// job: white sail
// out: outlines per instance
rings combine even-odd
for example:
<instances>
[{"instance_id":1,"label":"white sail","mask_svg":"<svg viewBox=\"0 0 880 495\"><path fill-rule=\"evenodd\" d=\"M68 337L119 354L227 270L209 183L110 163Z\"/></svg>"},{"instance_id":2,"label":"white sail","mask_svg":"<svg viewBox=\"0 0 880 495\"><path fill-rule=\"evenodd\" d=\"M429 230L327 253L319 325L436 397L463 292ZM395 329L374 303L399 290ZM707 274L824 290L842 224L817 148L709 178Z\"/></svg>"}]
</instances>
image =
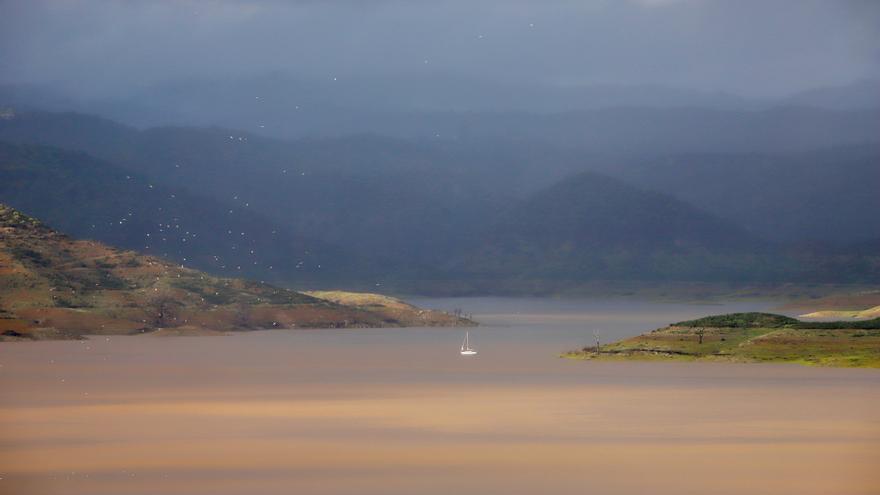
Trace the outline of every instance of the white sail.
<instances>
[{"instance_id":1,"label":"white sail","mask_svg":"<svg viewBox=\"0 0 880 495\"><path fill-rule=\"evenodd\" d=\"M469 332L466 331L465 339L461 347L461 352L460 350L461 355L476 355L477 351L469 346Z\"/></svg>"}]
</instances>

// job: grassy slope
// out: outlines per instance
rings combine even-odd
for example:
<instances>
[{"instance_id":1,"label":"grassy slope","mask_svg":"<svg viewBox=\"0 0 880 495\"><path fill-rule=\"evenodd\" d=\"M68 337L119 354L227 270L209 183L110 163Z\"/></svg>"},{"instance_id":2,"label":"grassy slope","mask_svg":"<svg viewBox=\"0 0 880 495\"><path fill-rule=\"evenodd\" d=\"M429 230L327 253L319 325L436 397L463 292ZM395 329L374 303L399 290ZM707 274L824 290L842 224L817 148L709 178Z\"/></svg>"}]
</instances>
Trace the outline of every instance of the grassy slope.
<instances>
[{"instance_id":1,"label":"grassy slope","mask_svg":"<svg viewBox=\"0 0 880 495\"><path fill-rule=\"evenodd\" d=\"M651 360L761 362L790 362L811 365L880 368L880 319L863 322L847 322L819 323L801 322L782 316L756 313L715 316L676 324L602 347L600 354L592 347L566 353L565 357L585 359L642 359ZM856 323L863 328L852 328ZM701 344L699 333L704 333ZM701 326L711 324L718 326ZM822 326L830 328L813 328Z\"/></svg>"},{"instance_id":2,"label":"grassy slope","mask_svg":"<svg viewBox=\"0 0 880 495\"><path fill-rule=\"evenodd\" d=\"M157 258L115 249L94 241L74 240L11 208L0 205L0 340L26 338L77 338L85 334L128 334L167 328L198 331L296 327L451 325L471 323L440 312L424 311L408 305L392 313L361 305L348 305L261 283L216 277Z\"/></svg>"},{"instance_id":3,"label":"grassy slope","mask_svg":"<svg viewBox=\"0 0 880 495\"><path fill-rule=\"evenodd\" d=\"M446 325L470 325L474 323L450 314L434 311L423 310L396 298L372 293L337 291L308 291L304 294L320 299L343 305L362 309L383 315L387 318L394 320L404 318L416 325L431 326L432 322L441 321Z\"/></svg>"},{"instance_id":4,"label":"grassy slope","mask_svg":"<svg viewBox=\"0 0 880 495\"><path fill-rule=\"evenodd\" d=\"M880 317L880 305L869 308L860 310L825 310L817 311L801 315L801 317L808 318L856 318L875 318Z\"/></svg>"}]
</instances>

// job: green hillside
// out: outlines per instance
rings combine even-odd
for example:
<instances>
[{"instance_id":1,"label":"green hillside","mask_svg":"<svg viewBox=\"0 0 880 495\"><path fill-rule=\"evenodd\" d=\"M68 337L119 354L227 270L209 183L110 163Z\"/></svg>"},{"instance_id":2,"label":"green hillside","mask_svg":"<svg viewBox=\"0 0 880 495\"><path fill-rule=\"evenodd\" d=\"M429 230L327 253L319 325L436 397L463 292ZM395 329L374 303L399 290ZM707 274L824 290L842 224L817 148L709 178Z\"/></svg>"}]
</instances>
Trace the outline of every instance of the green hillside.
<instances>
[{"instance_id":1,"label":"green hillside","mask_svg":"<svg viewBox=\"0 0 880 495\"><path fill-rule=\"evenodd\" d=\"M372 296L370 305L345 302L358 299L347 293L343 299L331 300L244 279L216 277L160 258L116 249L94 241L72 239L51 229L39 221L0 203L0 340L71 338L97 334L135 334L161 330L182 333L198 333L266 328L315 327L346 327L471 325L470 321L440 312L424 311L396 300Z\"/></svg>"},{"instance_id":2,"label":"green hillside","mask_svg":"<svg viewBox=\"0 0 880 495\"><path fill-rule=\"evenodd\" d=\"M780 315L764 313L736 313L706 317L678 323L621 341L565 353L565 357L580 359L617 359L787 363L827 366L880 368L880 318L858 321L807 322Z\"/></svg>"}]
</instances>

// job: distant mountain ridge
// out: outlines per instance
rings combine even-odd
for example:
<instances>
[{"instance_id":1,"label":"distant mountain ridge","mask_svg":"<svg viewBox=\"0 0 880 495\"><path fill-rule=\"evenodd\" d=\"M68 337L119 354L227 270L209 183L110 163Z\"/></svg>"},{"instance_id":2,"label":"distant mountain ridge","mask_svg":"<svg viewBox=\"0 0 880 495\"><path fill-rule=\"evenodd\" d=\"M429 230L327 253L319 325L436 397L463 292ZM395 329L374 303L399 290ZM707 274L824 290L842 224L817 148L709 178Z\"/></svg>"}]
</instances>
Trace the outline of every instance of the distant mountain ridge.
<instances>
[{"instance_id":1,"label":"distant mountain ridge","mask_svg":"<svg viewBox=\"0 0 880 495\"><path fill-rule=\"evenodd\" d=\"M586 154L582 150L551 148L528 141L445 141L441 143L362 135L336 139L275 140L239 131L214 128L171 128L140 130L88 115L17 112L13 118L0 121L0 142L38 143L80 151L79 154L57 148L32 151L56 157L43 163L7 159L9 177L17 183L0 189L0 196L67 223L73 230L89 225L75 210L64 210L80 195L94 200L83 214L103 219L100 204L128 205L121 199L135 199L141 219L160 218L159 225L179 225L144 209L175 208L172 218L206 219L201 227L214 234L197 249L188 239L163 252L194 259L225 249L225 260L235 260L243 273L297 287L304 281L341 280L356 287L403 286L402 290L419 292L420 287L453 280L465 285L478 277L493 280L644 280L773 282L870 282L879 278L876 254L851 238L772 242L736 214L766 218L769 225L786 217L772 207L762 207L758 199L773 199L773 189L791 182L786 174L798 172L798 163L817 158L816 164L804 169L803 185L809 186L812 177L834 177L839 170L836 193L850 178L861 192L870 177L872 144L852 148L868 150L867 162L833 150L780 154L785 158L764 173L762 161L751 163L747 157L765 154L672 154L668 163L653 155ZM106 237L121 245L140 247L146 228L106 229L101 235L124 232L121 238ZM705 156L732 167L718 172L723 179L714 184L698 173ZM789 196L779 194L781 203L794 206L816 199L815 190L793 187ZM746 186L737 187L736 166L744 156L749 169ZM231 242L229 231L247 232L248 245ZM668 171L669 177L650 181L652 166ZM870 199L854 193L851 207L870 204ZM738 209L738 200L757 204L756 210ZM89 172L65 183L72 169ZM766 189L747 185L772 177ZM856 239L866 243L879 236L869 233ZM304 259L313 270L305 274L298 263ZM160 195L146 194L150 183ZM272 266L272 273L250 270ZM598 167L604 174L583 171Z\"/></svg>"},{"instance_id":2,"label":"distant mountain ridge","mask_svg":"<svg viewBox=\"0 0 880 495\"><path fill-rule=\"evenodd\" d=\"M787 105L800 105L842 110L880 108L880 80L874 79L864 79L850 84L838 86L817 88L800 92L783 100Z\"/></svg>"},{"instance_id":3,"label":"distant mountain ridge","mask_svg":"<svg viewBox=\"0 0 880 495\"><path fill-rule=\"evenodd\" d=\"M528 198L506 213L483 238L479 247L463 261L465 270L498 277L510 274L525 278L596 279L717 279L741 276L734 269L735 262L758 253L765 254L770 246L732 223L720 219L667 195L630 186L619 180L589 172L585 172L569 178Z\"/></svg>"},{"instance_id":4,"label":"distant mountain ridge","mask_svg":"<svg viewBox=\"0 0 880 495\"><path fill-rule=\"evenodd\" d=\"M522 286L548 287L557 284L571 286L585 280L617 280L679 282L700 280L727 283L822 282L877 283L880 279L880 251L870 249L877 242L861 242L847 245L803 244L783 244L767 241L734 223L695 207L668 194L640 189L613 178L587 172L565 179L516 204L448 268L463 279L515 281Z\"/></svg>"},{"instance_id":5,"label":"distant mountain ridge","mask_svg":"<svg viewBox=\"0 0 880 495\"><path fill-rule=\"evenodd\" d=\"M880 108L871 92L871 81L841 87L817 89L774 100L751 100L723 93L646 85L524 86L428 77L409 79L303 81L284 74L266 74L238 80L206 80L170 81L113 101L77 101L63 95L53 95L47 89L0 85L0 105L93 113L141 127L172 126L226 127L278 138L337 137L368 132L401 138L456 139L512 138L596 149L649 152L715 151L786 151L878 140L865 126L878 127Z\"/></svg>"},{"instance_id":6,"label":"distant mountain ridge","mask_svg":"<svg viewBox=\"0 0 880 495\"><path fill-rule=\"evenodd\" d=\"M690 107L725 110L758 110L782 106L802 106L839 110L880 108L879 80L865 79L849 83L803 90L789 96L774 98L748 98L725 92L651 84L634 85L605 83L556 85L507 83L433 74L386 77L345 77L329 80L301 78L277 71L234 78L195 78L170 80L110 97L85 96L77 97L50 85L0 84L0 105L14 105L58 111L85 111L143 126L172 125L225 125L240 128L259 122L273 122L271 108L312 116L319 110L324 112L421 113L488 113L507 112L544 114L618 107L650 107L657 108ZM238 114L238 119L230 122L229 117Z\"/></svg>"},{"instance_id":7,"label":"distant mountain ridge","mask_svg":"<svg viewBox=\"0 0 880 495\"><path fill-rule=\"evenodd\" d=\"M417 144L385 138L357 137L329 141L312 140L290 143L222 129L164 128L141 131L98 118L68 114L23 114L10 121L0 123L0 140L46 144L85 151L169 187L184 189L215 200L245 206L284 228L291 235L303 238L317 237L327 243L343 246L356 256L367 256L380 265L410 260L421 263L431 262L420 254L455 249L460 239L483 227L486 214L508 200L504 191L494 193L468 179L467 162L460 165L443 159L444 153Z\"/></svg>"},{"instance_id":8,"label":"distant mountain ridge","mask_svg":"<svg viewBox=\"0 0 880 495\"><path fill-rule=\"evenodd\" d=\"M0 142L0 200L37 215L78 237L95 239L118 246L158 255L220 274L251 277L290 284L308 286L319 280L325 282L349 273L355 267L354 260L341 250L312 239L294 236L243 204L224 203L180 189L164 186L134 172L120 168L82 153L38 145L13 145Z\"/></svg>"},{"instance_id":9,"label":"distant mountain ridge","mask_svg":"<svg viewBox=\"0 0 880 495\"><path fill-rule=\"evenodd\" d=\"M754 235L781 242L819 242L848 244L880 237L880 195L876 192L880 181L880 145L865 144L786 154L750 153L692 153L636 159L616 167L614 174L641 187L665 192L743 226Z\"/></svg>"}]
</instances>

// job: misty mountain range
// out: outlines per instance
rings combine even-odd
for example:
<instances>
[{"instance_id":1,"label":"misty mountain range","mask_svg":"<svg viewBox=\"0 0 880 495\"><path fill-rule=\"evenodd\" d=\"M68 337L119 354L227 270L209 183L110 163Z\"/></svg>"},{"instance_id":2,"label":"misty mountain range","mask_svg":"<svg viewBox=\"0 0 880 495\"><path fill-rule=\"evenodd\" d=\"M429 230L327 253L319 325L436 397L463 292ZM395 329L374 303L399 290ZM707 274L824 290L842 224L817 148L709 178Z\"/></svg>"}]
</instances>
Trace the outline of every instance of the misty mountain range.
<instances>
[{"instance_id":1,"label":"misty mountain range","mask_svg":"<svg viewBox=\"0 0 880 495\"><path fill-rule=\"evenodd\" d=\"M266 74L232 79L188 79L171 81L100 99L77 97L50 86L0 84L0 102L19 107L94 114L139 127L175 125L217 126L281 138L334 137L360 133L371 133L398 137L436 139L509 138L550 141L555 144L595 148L630 149L636 128L652 138L640 146L661 146L668 151L698 151L692 148L708 138L699 151L763 149L798 146L797 138L810 131L812 139L823 139L829 133L857 142L873 138L866 126L839 127L853 122L830 111L875 111L880 109L880 80L865 80L843 86L819 88L773 100L744 98L733 94L650 85L543 86L438 76L358 77L321 80L296 78L279 71ZM790 130L778 124L792 123L793 113L800 115L800 126ZM875 113L860 116L862 123L877 126ZM760 120L742 112L762 112Z\"/></svg>"},{"instance_id":2,"label":"misty mountain range","mask_svg":"<svg viewBox=\"0 0 880 495\"><path fill-rule=\"evenodd\" d=\"M93 115L36 110L38 90L3 93L12 108L0 124L0 200L73 234L158 254L214 272L245 275L291 286L396 284L428 291L431 281L482 280L694 280L855 282L880 279L876 253L867 247L880 238L880 200L874 190L880 181L880 110L785 106L749 109L733 98L728 105L599 108L561 113L410 112L368 124L371 109L360 109L348 128L323 121L346 136L286 139L268 137L273 131L249 132L220 127L246 104L240 97L253 88L230 93L184 85L149 94L152 105L176 108L167 118L187 124L186 111L211 120L212 127L170 126L141 129ZM302 129L289 134L321 134L320 123L305 119ZM857 98L834 98L828 91L813 93L817 101L862 101ZM268 105L280 120L288 106ZM126 121L149 121L148 111ZM454 130L429 136L427 128ZM836 91L859 93L858 85ZM47 107L66 106L61 97ZM249 114L238 114L246 129Z\"/></svg>"}]
</instances>

